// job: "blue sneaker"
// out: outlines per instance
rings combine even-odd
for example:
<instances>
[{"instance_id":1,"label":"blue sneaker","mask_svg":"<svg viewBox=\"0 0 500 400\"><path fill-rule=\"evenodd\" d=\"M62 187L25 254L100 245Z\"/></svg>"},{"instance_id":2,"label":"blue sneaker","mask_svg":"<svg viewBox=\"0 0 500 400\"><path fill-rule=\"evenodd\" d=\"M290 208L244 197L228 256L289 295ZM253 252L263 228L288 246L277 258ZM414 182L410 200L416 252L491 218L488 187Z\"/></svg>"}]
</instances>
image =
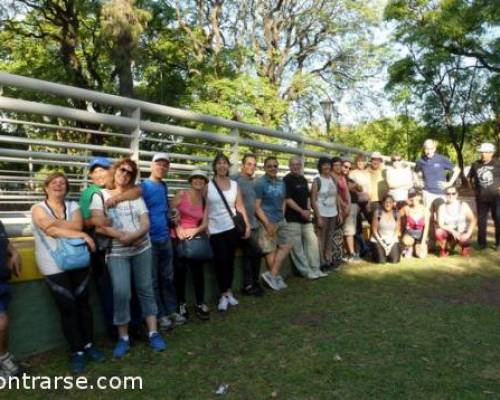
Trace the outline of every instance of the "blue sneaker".
<instances>
[{"instance_id":1,"label":"blue sneaker","mask_svg":"<svg viewBox=\"0 0 500 400\"><path fill-rule=\"evenodd\" d=\"M166 348L166 343L159 333L154 333L154 334L150 336L149 341L150 347L152 347L155 351L160 352L165 350Z\"/></svg>"},{"instance_id":2,"label":"blue sneaker","mask_svg":"<svg viewBox=\"0 0 500 400\"><path fill-rule=\"evenodd\" d=\"M89 348L85 349L85 353L87 357L90 361L99 362L104 362L105 358L104 354L95 346L93 345Z\"/></svg>"},{"instance_id":3,"label":"blue sneaker","mask_svg":"<svg viewBox=\"0 0 500 400\"><path fill-rule=\"evenodd\" d=\"M113 356L116 357L120 358L126 355L128 352L130 348L130 342L121 338L120 338L117 343L113 351Z\"/></svg>"},{"instance_id":4,"label":"blue sneaker","mask_svg":"<svg viewBox=\"0 0 500 400\"><path fill-rule=\"evenodd\" d=\"M79 354L75 353L71 358L70 363L70 368L73 374L80 374L84 372L85 368L85 359L84 354Z\"/></svg>"}]
</instances>

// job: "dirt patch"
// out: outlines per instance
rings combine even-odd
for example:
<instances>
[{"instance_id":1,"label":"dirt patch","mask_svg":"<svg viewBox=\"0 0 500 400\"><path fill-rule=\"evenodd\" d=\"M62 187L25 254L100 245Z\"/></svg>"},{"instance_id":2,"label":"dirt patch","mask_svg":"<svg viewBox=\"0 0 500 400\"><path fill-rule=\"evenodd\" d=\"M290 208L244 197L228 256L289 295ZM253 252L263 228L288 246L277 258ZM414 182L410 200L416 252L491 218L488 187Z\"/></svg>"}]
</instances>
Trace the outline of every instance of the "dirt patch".
<instances>
[{"instance_id":1,"label":"dirt patch","mask_svg":"<svg viewBox=\"0 0 500 400\"><path fill-rule=\"evenodd\" d=\"M322 325L328 316L324 313L313 312L315 313L300 313L295 315L291 320L291 325L304 326L310 326L314 327Z\"/></svg>"},{"instance_id":2,"label":"dirt patch","mask_svg":"<svg viewBox=\"0 0 500 400\"><path fill-rule=\"evenodd\" d=\"M452 304L468 305L473 304L480 304L490 306L495 308L500 309L500 281L489 281L491 282L486 282L472 291L458 296L449 296L437 297Z\"/></svg>"}]
</instances>

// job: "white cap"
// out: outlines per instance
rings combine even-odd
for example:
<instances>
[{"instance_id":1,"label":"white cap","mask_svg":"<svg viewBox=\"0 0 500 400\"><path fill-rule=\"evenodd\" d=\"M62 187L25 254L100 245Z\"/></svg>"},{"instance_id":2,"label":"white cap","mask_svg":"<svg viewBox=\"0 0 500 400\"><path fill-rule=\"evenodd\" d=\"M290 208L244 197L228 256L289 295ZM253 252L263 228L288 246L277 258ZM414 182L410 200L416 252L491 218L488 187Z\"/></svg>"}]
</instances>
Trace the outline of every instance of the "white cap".
<instances>
[{"instance_id":1,"label":"white cap","mask_svg":"<svg viewBox=\"0 0 500 400\"><path fill-rule=\"evenodd\" d=\"M153 157L152 162L155 162L161 160L170 161L169 157L167 153L155 153Z\"/></svg>"},{"instance_id":2,"label":"white cap","mask_svg":"<svg viewBox=\"0 0 500 400\"><path fill-rule=\"evenodd\" d=\"M495 151L495 147L493 144L489 143L482 143L478 150L478 152L483 153L494 153Z\"/></svg>"},{"instance_id":3,"label":"white cap","mask_svg":"<svg viewBox=\"0 0 500 400\"><path fill-rule=\"evenodd\" d=\"M207 175L204 171L197 169L198 170L193 170L190 174L188 180L189 181L194 178L197 177L205 179L207 183L209 180Z\"/></svg>"},{"instance_id":4,"label":"white cap","mask_svg":"<svg viewBox=\"0 0 500 400\"><path fill-rule=\"evenodd\" d=\"M383 157L381 153L376 151L376 152L371 153L371 159L378 159L383 160Z\"/></svg>"}]
</instances>

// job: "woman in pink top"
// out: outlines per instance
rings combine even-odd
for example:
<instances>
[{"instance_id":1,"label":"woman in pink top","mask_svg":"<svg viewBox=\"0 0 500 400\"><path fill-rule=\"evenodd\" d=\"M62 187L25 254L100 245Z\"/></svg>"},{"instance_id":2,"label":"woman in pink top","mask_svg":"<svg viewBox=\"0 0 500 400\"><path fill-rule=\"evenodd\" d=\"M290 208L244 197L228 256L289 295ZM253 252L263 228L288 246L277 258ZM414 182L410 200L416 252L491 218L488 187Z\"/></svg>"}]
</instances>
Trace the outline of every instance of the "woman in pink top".
<instances>
[{"instance_id":1,"label":"woman in pink top","mask_svg":"<svg viewBox=\"0 0 500 400\"><path fill-rule=\"evenodd\" d=\"M414 253L418 258L425 258L427 254L427 241L429 228L430 212L423 206L421 193L416 191L415 189L410 189L407 194L409 203L400 210L400 214L403 220L403 226L405 227L402 239L402 243L404 248L403 256L407 257L412 257Z\"/></svg>"},{"instance_id":2,"label":"woman in pink top","mask_svg":"<svg viewBox=\"0 0 500 400\"><path fill-rule=\"evenodd\" d=\"M180 190L172 201L171 207L177 209L179 216L177 226L172 231L172 237L177 246L182 240L190 240L200 234L205 233L207 226L207 220L203 221L204 213L204 203L202 194L205 187L208 182L208 178L205 173L199 170L195 170L190 175L188 180L191 186L188 190ZM209 320L209 310L204 300L204 272L203 267L204 261L179 257L176 245L175 247L174 256L174 280L179 306L179 313L187 318L188 316L186 301L186 277L188 267L191 271L192 281L194 288L196 304L195 309L195 313L198 318L202 320Z\"/></svg>"}]
</instances>

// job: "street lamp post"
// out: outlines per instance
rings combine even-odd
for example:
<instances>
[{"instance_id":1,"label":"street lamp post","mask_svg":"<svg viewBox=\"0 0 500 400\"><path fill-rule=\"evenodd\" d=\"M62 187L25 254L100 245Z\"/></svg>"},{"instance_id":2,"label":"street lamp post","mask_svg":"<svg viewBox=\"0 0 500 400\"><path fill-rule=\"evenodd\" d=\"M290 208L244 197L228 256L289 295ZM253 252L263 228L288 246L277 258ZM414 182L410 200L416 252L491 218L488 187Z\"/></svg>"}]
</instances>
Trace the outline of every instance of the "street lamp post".
<instances>
[{"instance_id":1,"label":"street lamp post","mask_svg":"<svg viewBox=\"0 0 500 400\"><path fill-rule=\"evenodd\" d=\"M333 106L334 102L329 98L328 99L322 100L320 103L323 113L326 124L326 129L327 137L329 138L330 131L330 127L331 119L333 111ZM334 139L332 135L332 137L332 142Z\"/></svg>"}]
</instances>

